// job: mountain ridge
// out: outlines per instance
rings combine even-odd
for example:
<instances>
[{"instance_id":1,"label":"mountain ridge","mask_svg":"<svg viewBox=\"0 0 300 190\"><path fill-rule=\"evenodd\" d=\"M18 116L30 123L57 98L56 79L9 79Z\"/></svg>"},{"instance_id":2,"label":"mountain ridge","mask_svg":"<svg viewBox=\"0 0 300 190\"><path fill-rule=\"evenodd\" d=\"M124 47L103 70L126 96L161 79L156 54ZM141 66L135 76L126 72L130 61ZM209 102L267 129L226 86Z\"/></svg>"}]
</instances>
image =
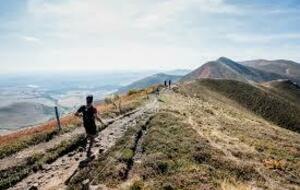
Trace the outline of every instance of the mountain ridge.
<instances>
[{"instance_id":1,"label":"mountain ridge","mask_svg":"<svg viewBox=\"0 0 300 190\"><path fill-rule=\"evenodd\" d=\"M210 61L199 67L187 75L186 75L179 81L185 81L202 78L213 78L232 79L247 82L263 82L278 79L283 79L286 77L281 75L274 73L264 71L254 68L240 64L231 60L231 59L224 57L220 57L220 58L214 61Z\"/></svg>"},{"instance_id":2,"label":"mountain ridge","mask_svg":"<svg viewBox=\"0 0 300 190\"><path fill-rule=\"evenodd\" d=\"M287 77L287 78L296 82L299 84L300 84L300 63L294 62L295 61L280 59L276 60L256 59L258 60L254 60L244 61L240 62L241 64L254 68L265 71L276 73L283 76Z\"/></svg>"}]
</instances>

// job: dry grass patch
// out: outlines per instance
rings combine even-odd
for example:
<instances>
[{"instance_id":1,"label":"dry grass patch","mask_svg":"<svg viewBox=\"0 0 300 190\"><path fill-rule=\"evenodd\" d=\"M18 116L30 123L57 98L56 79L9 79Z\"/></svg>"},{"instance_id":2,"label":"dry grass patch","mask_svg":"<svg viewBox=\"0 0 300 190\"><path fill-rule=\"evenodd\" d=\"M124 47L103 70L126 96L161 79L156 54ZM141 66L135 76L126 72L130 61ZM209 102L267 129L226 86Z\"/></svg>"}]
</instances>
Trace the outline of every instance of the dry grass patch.
<instances>
[{"instance_id":1,"label":"dry grass patch","mask_svg":"<svg viewBox=\"0 0 300 190\"><path fill-rule=\"evenodd\" d=\"M234 181L232 182L229 180L225 180L221 183L220 188L222 190L250 190L252 189L251 186L247 185L248 184L238 183Z\"/></svg>"},{"instance_id":2,"label":"dry grass patch","mask_svg":"<svg viewBox=\"0 0 300 190\"><path fill-rule=\"evenodd\" d=\"M286 189L291 189L300 185L299 181L300 177L300 147L299 134L285 129L269 123L228 99L206 89L196 94L191 93L191 98L187 93L183 96L180 94L171 94L162 96L167 103L160 109L167 111L171 110L172 113L184 113L179 114L183 121L191 124L201 137L208 140L210 145L221 152L219 157L210 156L211 158L203 153L194 156L199 160L207 164L207 168L215 169L216 173L212 177L223 179L227 176L233 177L243 184L250 184L254 187L259 187L267 189L271 189L279 183ZM212 110L213 115L205 110ZM272 160L270 163L266 164L266 160ZM224 171L228 172L224 176Z\"/></svg>"},{"instance_id":3,"label":"dry grass patch","mask_svg":"<svg viewBox=\"0 0 300 190\"><path fill-rule=\"evenodd\" d=\"M158 113L149 124L149 130L142 144L143 149L142 164L135 169L135 174L139 176L147 187L151 189L218 189L220 186L220 182L229 177L238 179L240 182L257 181L262 184L264 181L253 165L238 163L228 160L223 152L211 146L208 140L199 136L192 128L191 126L183 122L182 116L171 113Z\"/></svg>"}]
</instances>

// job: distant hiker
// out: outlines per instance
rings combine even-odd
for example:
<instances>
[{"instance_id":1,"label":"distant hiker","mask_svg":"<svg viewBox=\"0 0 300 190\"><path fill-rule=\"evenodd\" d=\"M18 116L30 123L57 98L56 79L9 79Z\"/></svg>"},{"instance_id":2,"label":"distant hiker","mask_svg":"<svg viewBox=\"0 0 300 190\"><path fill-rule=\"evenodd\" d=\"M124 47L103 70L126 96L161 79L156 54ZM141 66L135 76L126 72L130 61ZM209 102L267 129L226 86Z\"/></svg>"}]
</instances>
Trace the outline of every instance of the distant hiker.
<instances>
[{"instance_id":1,"label":"distant hiker","mask_svg":"<svg viewBox=\"0 0 300 190\"><path fill-rule=\"evenodd\" d=\"M159 96L160 91L159 87L157 87L155 92L157 97L158 96Z\"/></svg>"},{"instance_id":2,"label":"distant hiker","mask_svg":"<svg viewBox=\"0 0 300 190\"><path fill-rule=\"evenodd\" d=\"M172 83L170 79L169 81L169 88L171 88L171 83Z\"/></svg>"},{"instance_id":3,"label":"distant hiker","mask_svg":"<svg viewBox=\"0 0 300 190\"><path fill-rule=\"evenodd\" d=\"M165 79L164 83L164 86L167 87L167 81Z\"/></svg>"},{"instance_id":4,"label":"distant hiker","mask_svg":"<svg viewBox=\"0 0 300 190\"><path fill-rule=\"evenodd\" d=\"M86 97L86 105L82 105L74 115L79 117L82 116L83 120L84 127L86 132L87 139L89 142L89 143L87 151L87 157L89 158L93 158L95 157L92 152L91 150L97 134L97 127L95 121L96 120L98 120L102 125L106 126L98 115L97 113L97 109L93 106L93 97L94 96L90 95Z\"/></svg>"}]
</instances>

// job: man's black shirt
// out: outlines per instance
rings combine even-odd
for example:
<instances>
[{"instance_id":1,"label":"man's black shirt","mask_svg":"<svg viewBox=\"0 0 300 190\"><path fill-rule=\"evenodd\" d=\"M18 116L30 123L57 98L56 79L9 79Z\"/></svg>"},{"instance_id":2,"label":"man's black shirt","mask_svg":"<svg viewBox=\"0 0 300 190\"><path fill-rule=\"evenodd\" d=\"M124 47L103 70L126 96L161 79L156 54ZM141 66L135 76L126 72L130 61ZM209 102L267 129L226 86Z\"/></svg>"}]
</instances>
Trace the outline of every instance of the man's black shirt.
<instances>
[{"instance_id":1,"label":"man's black shirt","mask_svg":"<svg viewBox=\"0 0 300 190\"><path fill-rule=\"evenodd\" d=\"M86 132L87 133L93 135L95 135L97 131L96 128L95 118L95 114L97 114L97 110L96 108L92 106L88 107L84 105L78 109L77 113L82 113L83 115L83 121Z\"/></svg>"}]
</instances>

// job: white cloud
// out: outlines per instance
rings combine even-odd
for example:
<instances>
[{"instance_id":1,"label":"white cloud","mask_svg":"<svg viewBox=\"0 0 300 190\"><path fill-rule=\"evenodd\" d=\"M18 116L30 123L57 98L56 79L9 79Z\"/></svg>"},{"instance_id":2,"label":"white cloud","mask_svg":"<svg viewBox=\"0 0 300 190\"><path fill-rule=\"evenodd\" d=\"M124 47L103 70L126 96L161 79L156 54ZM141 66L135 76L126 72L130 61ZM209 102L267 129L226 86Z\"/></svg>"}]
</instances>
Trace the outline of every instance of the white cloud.
<instances>
[{"instance_id":1,"label":"white cloud","mask_svg":"<svg viewBox=\"0 0 300 190\"><path fill-rule=\"evenodd\" d=\"M191 10L204 14L241 14L241 9L222 0L166 0L149 2L145 0L132 0L129 2L125 2L113 0L109 1L103 0L80 0L56 1L54 2L42 0L30 0L28 6L28 12L38 21L46 20L55 23L50 23L58 30L73 32L93 33L116 32L129 32L136 29L155 29L158 27L164 26L172 21L176 22L185 12L189 12Z\"/></svg>"},{"instance_id":2,"label":"white cloud","mask_svg":"<svg viewBox=\"0 0 300 190\"><path fill-rule=\"evenodd\" d=\"M135 10L130 8L132 5L120 2L118 7L113 5L110 1L100 0L77 0L58 2L59 1L54 2L42 0L30 0L28 6L28 11L33 17L34 21L39 22L46 21L50 23L41 23L46 24L51 28L50 24L52 25L52 29L56 31L61 33L61 36L64 36L64 33L70 33L70 35L80 35L98 34L109 33L118 31L122 31L124 29L128 29L130 19Z\"/></svg>"},{"instance_id":3,"label":"white cloud","mask_svg":"<svg viewBox=\"0 0 300 190\"><path fill-rule=\"evenodd\" d=\"M38 43L42 41L38 38L33 36L21 36L21 39L26 42L33 43Z\"/></svg>"},{"instance_id":4,"label":"white cloud","mask_svg":"<svg viewBox=\"0 0 300 190\"><path fill-rule=\"evenodd\" d=\"M241 13L239 9L233 5L227 4L222 0L169 0L158 3L154 6L148 10L146 9L144 15L143 13L141 17L137 19L137 26L144 28L151 28L160 27L165 25L170 22L175 21L182 14L186 11L193 9L200 13L207 14L222 13L237 14Z\"/></svg>"},{"instance_id":5,"label":"white cloud","mask_svg":"<svg viewBox=\"0 0 300 190\"><path fill-rule=\"evenodd\" d=\"M243 43L268 43L281 40L300 40L300 33L291 33L273 34L264 34L266 35L260 34L241 34L235 33L237 34L232 33L234 34L227 34L225 37L230 40L234 42Z\"/></svg>"}]
</instances>

